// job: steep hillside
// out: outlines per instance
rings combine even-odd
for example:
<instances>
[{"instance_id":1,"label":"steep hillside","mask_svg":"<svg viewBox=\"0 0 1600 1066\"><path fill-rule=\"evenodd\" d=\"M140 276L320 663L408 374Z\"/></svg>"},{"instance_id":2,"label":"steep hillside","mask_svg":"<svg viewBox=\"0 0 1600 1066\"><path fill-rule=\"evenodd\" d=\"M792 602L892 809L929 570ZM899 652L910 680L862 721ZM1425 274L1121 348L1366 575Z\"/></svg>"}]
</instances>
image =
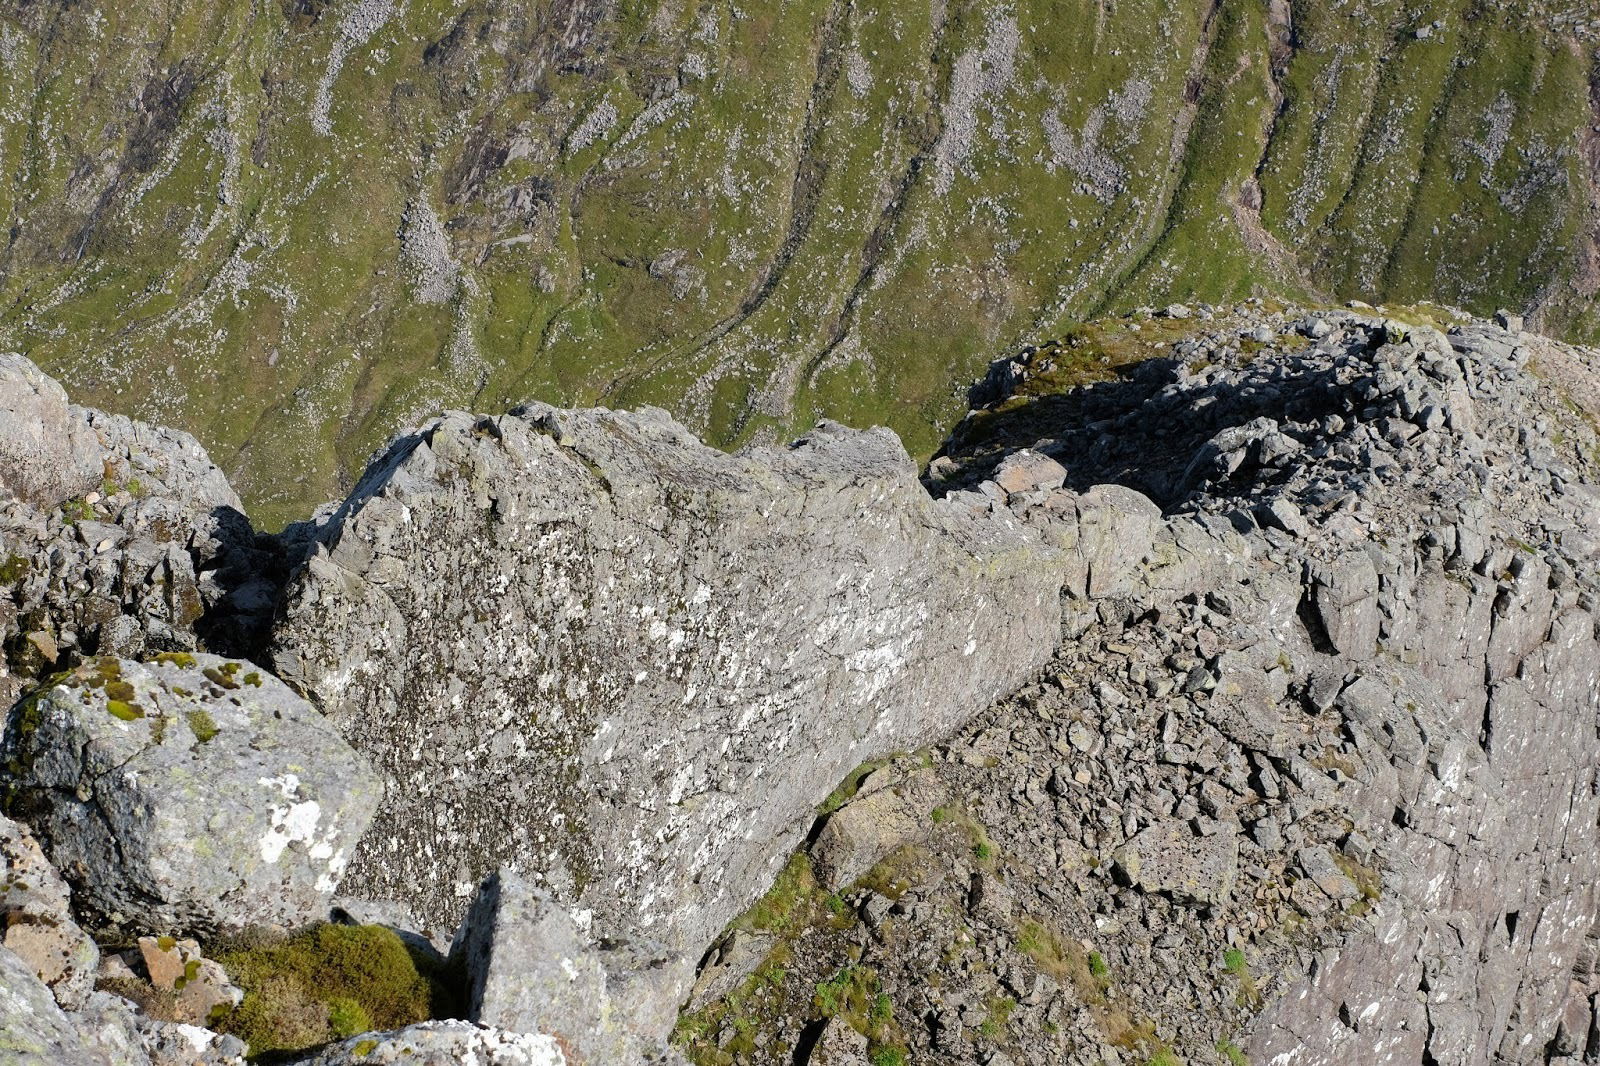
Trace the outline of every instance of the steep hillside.
<instances>
[{"instance_id":1,"label":"steep hillside","mask_svg":"<svg viewBox=\"0 0 1600 1066\"><path fill-rule=\"evenodd\" d=\"M773 0L758 4L633 0L7 0L0 4L0 204L9 228L0 275L0 342L30 355L86 402L190 429L229 472L258 518L274 525L331 495L393 430L448 405L490 411L522 401L666 405L719 445L787 435L824 413L852 424L888 423L925 456L965 406L959 386L997 354L1089 315L1149 303L1277 291L1294 297L1436 298L1480 311L1512 305L1568 336L1600 336L1596 185L1600 180L1600 23L1583 0L1530 4L1505 0L1273 0Z\"/></svg>"}]
</instances>

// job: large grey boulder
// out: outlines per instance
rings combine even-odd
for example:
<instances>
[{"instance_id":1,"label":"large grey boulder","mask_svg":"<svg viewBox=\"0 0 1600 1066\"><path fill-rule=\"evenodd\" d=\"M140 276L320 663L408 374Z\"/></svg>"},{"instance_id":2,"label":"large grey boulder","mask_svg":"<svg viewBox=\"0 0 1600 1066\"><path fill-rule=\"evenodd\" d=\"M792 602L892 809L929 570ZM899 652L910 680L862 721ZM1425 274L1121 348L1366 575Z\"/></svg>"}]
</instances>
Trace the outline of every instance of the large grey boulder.
<instances>
[{"instance_id":1,"label":"large grey boulder","mask_svg":"<svg viewBox=\"0 0 1600 1066\"><path fill-rule=\"evenodd\" d=\"M895 436L825 425L791 447L731 456L707 448L662 412L564 411L534 405L497 419L451 414L393 444L321 533L321 547L289 586L272 653L276 672L315 698L332 723L391 777L389 798L351 866L352 892L413 899L425 919L459 916L483 874L512 864L569 904L592 910L598 933L650 935L668 947L681 998L693 962L719 929L763 890L802 835L808 813L855 764L946 735L1045 661L1058 638L1060 576L1054 554L1013 520L931 500Z\"/></svg>"},{"instance_id":2,"label":"large grey boulder","mask_svg":"<svg viewBox=\"0 0 1600 1066\"><path fill-rule=\"evenodd\" d=\"M368 823L382 791L379 779L303 699L248 663L204 655L167 655L145 664L107 658L92 660L19 704L4 734L12 809L38 832L53 862L79 890L79 902L110 922L158 932L300 922L324 916L354 846Z\"/></svg>"}]
</instances>

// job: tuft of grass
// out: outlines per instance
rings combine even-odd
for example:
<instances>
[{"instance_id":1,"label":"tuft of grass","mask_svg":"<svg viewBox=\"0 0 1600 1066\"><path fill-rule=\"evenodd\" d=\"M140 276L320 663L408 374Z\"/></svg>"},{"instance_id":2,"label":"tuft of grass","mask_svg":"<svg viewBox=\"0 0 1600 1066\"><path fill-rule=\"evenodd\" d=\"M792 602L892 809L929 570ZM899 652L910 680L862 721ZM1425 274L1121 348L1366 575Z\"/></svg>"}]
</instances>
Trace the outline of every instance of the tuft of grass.
<instances>
[{"instance_id":1,"label":"tuft of grass","mask_svg":"<svg viewBox=\"0 0 1600 1066\"><path fill-rule=\"evenodd\" d=\"M1227 1062L1231 1066L1250 1066L1248 1058L1240 1048L1230 1040L1225 1040L1217 1043L1217 1051Z\"/></svg>"},{"instance_id":2,"label":"tuft of grass","mask_svg":"<svg viewBox=\"0 0 1600 1066\"><path fill-rule=\"evenodd\" d=\"M1237 1000L1240 1005L1253 1009L1259 1008L1262 1002L1262 998L1243 951L1239 949L1227 949L1223 955L1224 969L1238 981L1239 985Z\"/></svg>"}]
</instances>

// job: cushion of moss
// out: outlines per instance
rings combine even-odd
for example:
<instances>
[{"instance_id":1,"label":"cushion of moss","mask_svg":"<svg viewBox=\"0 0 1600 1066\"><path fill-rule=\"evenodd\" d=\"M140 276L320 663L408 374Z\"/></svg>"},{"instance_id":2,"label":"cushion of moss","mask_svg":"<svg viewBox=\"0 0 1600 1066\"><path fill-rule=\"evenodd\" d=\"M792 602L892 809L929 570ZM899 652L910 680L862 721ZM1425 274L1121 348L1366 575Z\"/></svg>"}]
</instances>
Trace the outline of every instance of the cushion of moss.
<instances>
[{"instance_id":1,"label":"cushion of moss","mask_svg":"<svg viewBox=\"0 0 1600 1066\"><path fill-rule=\"evenodd\" d=\"M245 995L241 1005L216 1024L218 1029L247 1041L252 1058L268 1053L300 1051L362 1032L393 1029L452 1013L453 992L438 960L412 950L394 931L385 927L318 924L282 938L256 934L218 953L218 960Z\"/></svg>"}]
</instances>

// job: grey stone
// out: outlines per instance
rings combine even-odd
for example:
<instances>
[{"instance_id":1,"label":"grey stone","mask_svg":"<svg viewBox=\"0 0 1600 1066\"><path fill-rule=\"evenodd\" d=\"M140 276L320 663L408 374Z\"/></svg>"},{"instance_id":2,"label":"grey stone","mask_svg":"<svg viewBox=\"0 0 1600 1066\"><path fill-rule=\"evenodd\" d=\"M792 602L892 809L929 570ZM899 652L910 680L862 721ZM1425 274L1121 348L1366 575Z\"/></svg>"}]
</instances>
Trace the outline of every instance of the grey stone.
<instances>
[{"instance_id":1,"label":"grey stone","mask_svg":"<svg viewBox=\"0 0 1600 1066\"><path fill-rule=\"evenodd\" d=\"M5 738L7 754L19 768L17 805L55 864L77 889L79 902L108 921L156 932L234 928L257 923L289 925L324 917L345 865L381 794L381 781L304 700L250 663L200 655L174 656L144 664L112 659L93 660L25 701L12 716Z\"/></svg>"},{"instance_id":2,"label":"grey stone","mask_svg":"<svg viewBox=\"0 0 1600 1066\"><path fill-rule=\"evenodd\" d=\"M0 493L7 493L33 506L50 509L70 498L86 494L101 484L99 443L85 420L69 405L65 390L28 360L15 354L0 353Z\"/></svg>"},{"instance_id":3,"label":"grey stone","mask_svg":"<svg viewBox=\"0 0 1600 1066\"><path fill-rule=\"evenodd\" d=\"M1029 492L1061 488L1067 473L1062 465L1048 456L1026 449L1006 456L997 467L993 479L1007 494L1016 495Z\"/></svg>"},{"instance_id":4,"label":"grey stone","mask_svg":"<svg viewBox=\"0 0 1600 1066\"><path fill-rule=\"evenodd\" d=\"M678 1000L638 986L615 988L618 980L628 981L627 965L608 973L608 961L627 961L625 956L604 950L588 941L572 915L547 892L506 869L486 879L463 923L451 959L463 968L468 981L468 1018L484 1025L515 1032L548 1034L578 1062L634 1062L671 1027Z\"/></svg>"},{"instance_id":5,"label":"grey stone","mask_svg":"<svg viewBox=\"0 0 1600 1066\"><path fill-rule=\"evenodd\" d=\"M870 1066L868 1061L869 1043L867 1037L856 1030L844 1017L836 1016L827 1021L805 1061L808 1066Z\"/></svg>"},{"instance_id":6,"label":"grey stone","mask_svg":"<svg viewBox=\"0 0 1600 1066\"><path fill-rule=\"evenodd\" d=\"M31 967L8 950L0 946L0 1061L13 1066L149 1066L149 1059L140 1046L133 1016L124 1002L99 992L89 996L82 1015L68 1014L58 1006L49 989L35 977Z\"/></svg>"},{"instance_id":7,"label":"grey stone","mask_svg":"<svg viewBox=\"0 0 1600 1066\"><path fill-rule=\"evenodd\" d=\"M1163 820L1142 830L1115 852L1114 859L1124 876L1142 891L1164 893L1183 903L1213 904L1225 901L1231 893L1238 873L1239 843L1235 832L1221 832L1206 836L1196 836L1184 822Z\"/></svg>"},{"instance_id":8,"label":"grey stone","mask_svg":"<svg viewBox=\"0 0 1600 1066\"><path fill-rule=\"evenodd\" d=\"M597 1066L569 1056L556 1039L548 1035L510 1032L462 1021L430 1021L399 1030L359 1035L295 1061L301 1066L477 1066Z\"/></svg>"},{"instance_id":9,"label":"grey stone","mask_svg":"<svg viewBox=\"0 0 1600 1066\"><path fill-rule=\"evenodd\" d=\"M931 773L921 771L902 783L859 796L824 818L810 849L819 879L831 891L839 891L854 883L898 847L925 839L932 829L931 812L938 804L937 788Z\"/></svg>"},{"instance_id":10,"label":"grey stone","mask_svg":"<svg viewBox=\"0 0 1600 1066\"><path fill-rule=\"evenodd\" d=\"M887 431L854 432L826 423L793 447L729 456L706 448L659 410L631 414L529 407L496 420L453 413L392 445L320 534L318 552L291 583L273 645L275 669L313 697L347 740L396 774L385 805L352 866L350 891L379 898L407 894L424 920L454 919L480 875L512 862L612 933L639 929L670 947L680 998L705 947L774 877L814 808L854 764L944 736L1045 661L1059 628L1059 569L1053 552L1008 515L981 515L929 499L900 443Z\"/></svg>"}]
</instances>

